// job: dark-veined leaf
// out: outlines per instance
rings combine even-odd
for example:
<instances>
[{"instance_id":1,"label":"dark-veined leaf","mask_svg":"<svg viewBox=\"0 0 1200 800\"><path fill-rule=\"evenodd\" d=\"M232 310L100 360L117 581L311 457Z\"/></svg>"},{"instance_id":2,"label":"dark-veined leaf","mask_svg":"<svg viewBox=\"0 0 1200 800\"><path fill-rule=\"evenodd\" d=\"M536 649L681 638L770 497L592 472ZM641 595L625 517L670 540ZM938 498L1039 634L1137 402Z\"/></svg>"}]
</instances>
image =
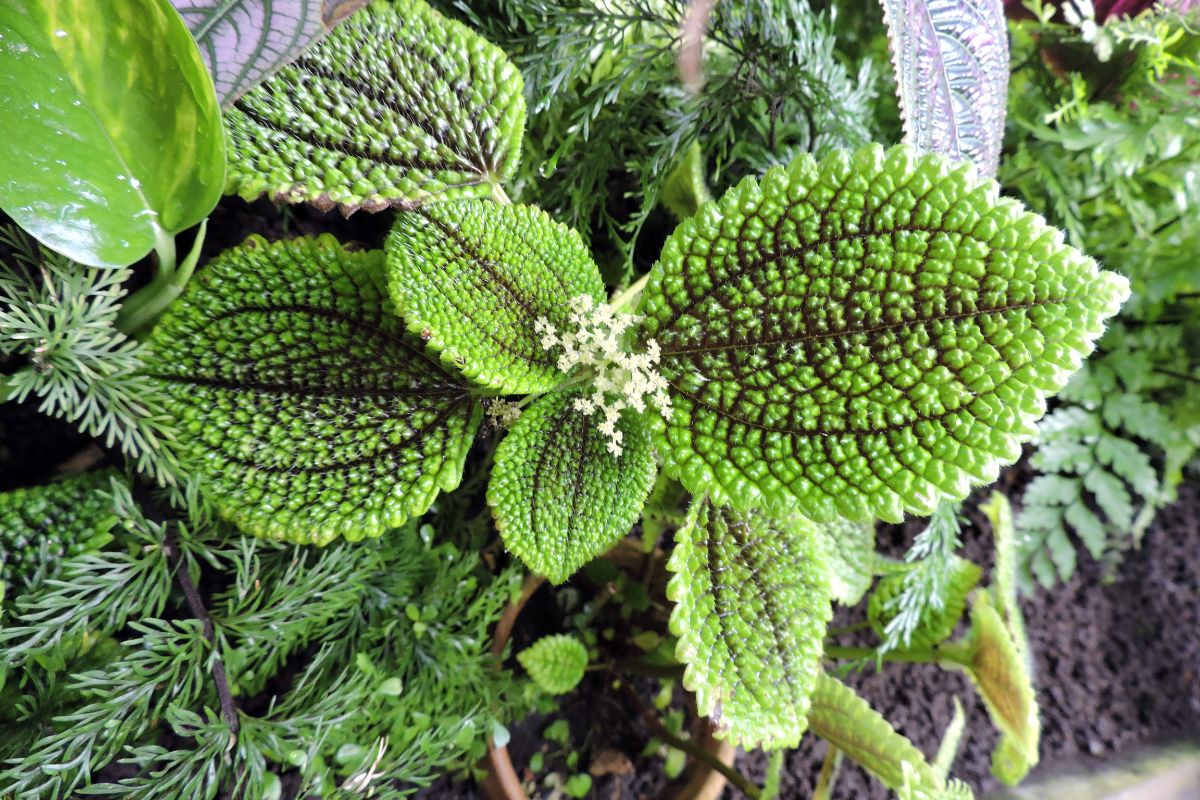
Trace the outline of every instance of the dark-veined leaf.
<instances>
[{"instance_id":1,"label":"dark-veined leaf","mask_svg":"<svg viewBox=\"0 0 1200 800\"><path fill-rule=\"evenodd\" d=\"M997 192L993 181L976 179L939 156L914 157L910 149L869 146L852 155L836 152L820 163L807 156L768 172L759 184L749 178L676 228L652 272L640 309L646 317L641 334L661 344L661 371L671 387L672 417L654 422L666 469L693 492L709 491L718 503L800 512L813 519L900 519L905 511L928 515L942 498L962 499L973 484L993 481L1001 465L1016 460L1050 394L1062 387L1128 293L1128 282L1063 243L1061 233Z\"/></svg>"},{"instance_id":2,"label":"dark-veined leaf","mask_svg":"<svg viewBox=\"0 0 1200 800\"><path fill-rule=\"evenodd\" d=\"M980 592L973 596L972 627L968 640L971 662L966 671L978 689L993 722L1001 733L1001 739L993 753L992 773L1009 786L1017 784L1039 760L1038 748L1040 731L1037 701L1030 674L1022 654L1028 651L1027 643L1018 640L993 606L990 593Z\"/></svg>"},{"instance_id":3,"label":"dark-veined leaf","mask_svg":"<svg viewBox=\"0 0 1200 800\"><path fill-rule=\"evenodd\" d=\"M260 0L171 0L199 45L201 54L213 78L220 104L225 107L301 53L368 0L286 0L271 2Z\"/></svg>"},{"instance_id":4,"label":"dark-veined leaf","mask_svg":"<svg viewBox=\"0 0 1200 800\"><path fill-rule=\"evenodd\" d=\"M983 175L994 176L998 167L1003 136L1009 73L1009 52L1003 0L881 0L889 36L906 141L920 152L942 153L954 160L966 160L974 163Z\"/></svg>"},{"instance_id":5,"label":"dark-veined leaf","mask_svg":"<svg viewBox=\"0 0 1200 800\"><path fill-rule=\"evenodd\" d=\"M393 298L413 331L419 333L445 362L479 384L511 394L545 392L557 386L565 376L556 366L556 357L543 346L534 323L542 316L560 331L571 327L568 304L573 297L586 294L601 302L606 296L599 270L578 233L550 219L543 211L529 206L508 206L478 199L452 203L440 203L400 215L388 242L389 284Z\"/></svg>"},{"instance_id":6,"label":"dark-veined leaf","mask_svg":"<svg viewBox=\"0 0 1200 800\"><path fill-rule=\"evenodd\" d=\"M717 505L702 496L694 501L684 525L678 530L668 568L673 574L666 592L676 604L669 625L678 638L676 656L686 667L683 684L696 695L697 709L725 731L731 740L745 747L795 747L805 731L811 692L819 674L825 630L832 613L829 581L822 538L810 522L799 517L781 524L754 512L746 513Z\"/></svg>"},{"instance_id":7,"label":"dark-veined leaf","mask_svg":"<svg viewBox=\"0 0 1200 800\"><path fill-rule=\"evenodd\" d=\"M0 208L46 246L78 262L101 267L125 266L139 260L160 241L201 221L219 200L225 176L225 145L218 106L212 84L193 40L168 0L6 0L0 4L0 125L4 138L4 156L0 164Z\"/></svg>"},{"instance_id":8,"label":"dark-veined leaf","mask_svg":"<svg viewBox=\"0 0 1200 800\"><path fill-rule=\"evenodd\" d=\"M482 413L465 386L424 354L420 342L406 332L387 295L383 252L347 252L330 236L269 244L258 236L221 255L198 274L153 330L148 371L162 382L179 426L184 466L201 476L217 510L248 533L300 542L325 543L339 535L351 539L377 535L426 510L440 490L451 490L460 482L463 463Z\"/></svg>"},{"instance_id":9,"label":"dark-veined leaf","mask_svg":"<svg viewBox=\"0 0 1200 800\"><path fill-rule=\"evenodd\" d=\"M809 725L812 732L836 747L895 792L906 786L910 789L935 794L944 788L944 782L913 743L898 732L855 691L828 674L820 671L815 678L809 713Z\"/></svg>"},{"instance_id":10,"label":"dark-veined leaf","mask_svg":"<svg viewBox=\"0 0 1200 800\"><path fill-rule=\"evenodd\" d=\"M648 432L638 415L624 414L616 427L623 435L623 449L618 457L608 451L609 439L597 429L596 419L574 409L573 402L578 395L563 391L543 396L525 410L497 450L487 496L505 546L532 570L559 584L589 561L612 547L635 524L655 478L656 466Z\"/></svg>"},{"instance_id":11,"label":"dark-veined leaf","mask_svg":"<svg viewBox=\"0 0 1200 800\"><path fill-rule=\"evenodd\" d=\"M279 202L310 202L325 210L337 206L346 214L361 208L376 211L392 206L411 207L430 200L489 195L516 170L526 115L520 74L501 51L458 23L443 17L420 0L381 0L354 14L313 48L238 100L225 117L230 144L229 191L250 199L266 193Z\"/></svg>"}]
</instances>

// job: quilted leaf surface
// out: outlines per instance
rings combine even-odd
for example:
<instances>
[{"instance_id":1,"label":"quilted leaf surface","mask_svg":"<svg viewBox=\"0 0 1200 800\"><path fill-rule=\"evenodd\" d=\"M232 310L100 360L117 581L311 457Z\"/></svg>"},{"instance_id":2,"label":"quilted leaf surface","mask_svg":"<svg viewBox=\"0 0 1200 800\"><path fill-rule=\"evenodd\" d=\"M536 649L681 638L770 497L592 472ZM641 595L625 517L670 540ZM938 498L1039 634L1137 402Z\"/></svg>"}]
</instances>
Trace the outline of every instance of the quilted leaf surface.
<instances>
[{"instance_id":1,"label":"quilted leaf surface","mask_svg":"<svg viewBox=\"0 0 1200 800\"><path fill-rule=\"evenodd\" d=\"M647 317L640 333L661 345L661 370L669 385L673 409L671 419L654 423L667 470L693 492L710 492L717 503L800 512L813 519L899 520L905 511L929 515L942 498L963 499L973 485L994 480L1000 466L1014 461L1045 408L1045 398L1063 386L1128 293L1128 282L1064 243L1061 233L1013 201L997 197L996 185L936 156L915 157L908 148L867 147L854 154L836 152L819 163L807 156L765 174L761 183L747 179L675 229L653 271L639 311Z\"/></svg>"},{"instance_id":2,"label":"quilted leaf surface","mask_svg":"<svg viewBox=\"0 0 1200 800\"><path fill-rule=\"evenodd\" d=\"M459 23L444 18L420 0L383 0L358 11L310 50L238 100L225 116L230 150L227 191L252 199L265 193L278 202L309 202L325 210L337 206L346 214L361 208L376 211L392 206L410 207L435 199L492 195L495 186L512 176L517 166L525 115L522 83L519 73L502 52Z\"/></svg>"},{"instance_id":3,"label":"quilted leaf surface","mask_svg":"<svg viewBox=\"0 0 1200 800\"><path fill-rule=\"evenodd\" d=\"M162 382L186 447L180 458L199 476L219 512L250 534L305 543L325 543L340 535L352 539L378 535L427 509L439 491L455 488L482 412L463 382L446 374L405 329L387 295L383 252L348 252L330 236L270 243L256 236L221 255L200 272L152 331L153 359L146 369Z\"/></svg>"},{"instance_id":4,"label":"quilted leaf surface","mask_svg":"<svg viewBox=\"0 0 1200 800\"><path fill-rule=\"evenodd\" d=\"M698 710L727 732L729 739L745 747L795 747L805 730L811 693L819 673L826 627L832 613L831 593L822 538L811 523L798 517L781 524L754 512L747 513L715 505L709 498L696 498L679 532L667 569L673 573L666 592L677 603L669 621L672 632L679 637L675 655L686 667L683 684L695 693Z\"/></svg>"}]
</instances>

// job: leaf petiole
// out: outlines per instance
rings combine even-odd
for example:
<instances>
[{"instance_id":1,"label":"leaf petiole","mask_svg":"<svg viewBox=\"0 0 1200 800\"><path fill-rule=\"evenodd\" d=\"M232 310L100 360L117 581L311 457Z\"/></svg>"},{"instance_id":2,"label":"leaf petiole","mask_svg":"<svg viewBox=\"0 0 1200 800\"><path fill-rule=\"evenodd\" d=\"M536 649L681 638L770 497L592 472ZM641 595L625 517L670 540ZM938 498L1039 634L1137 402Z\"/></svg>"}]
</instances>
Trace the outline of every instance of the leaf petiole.
<instances>
[{"instance_id":1,"label":"leaf petiole","mask_svg":"<svg viewBox=\"0 0 1200 800\"><path fill-rule=\"evenodd\" d=\"M158 263L155 276L148 284L137 291L123 304L116 323L118 330L130 336L135 335L152 323L183 290L191 276L199 259L206 233L207 223L206 219L201 223L193 246L182 262L177 265L174 237L160 229L156 240L155 251Z\"/></svg>"}]
</instances>

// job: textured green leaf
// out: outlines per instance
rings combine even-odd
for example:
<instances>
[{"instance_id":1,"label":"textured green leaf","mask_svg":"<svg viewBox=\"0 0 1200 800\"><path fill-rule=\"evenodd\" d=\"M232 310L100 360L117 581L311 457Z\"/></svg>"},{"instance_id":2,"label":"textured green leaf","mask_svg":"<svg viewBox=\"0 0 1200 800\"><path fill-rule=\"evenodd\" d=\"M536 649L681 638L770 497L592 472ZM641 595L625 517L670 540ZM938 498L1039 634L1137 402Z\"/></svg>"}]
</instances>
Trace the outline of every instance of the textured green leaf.
<instances>
[{"instance_id":1,"label":"textured green leaf","mask_svg":"<svg viewBox=\"0 0 1200 800\"><path fill-rule=\"evenodd\" d=\"M86 265L115 267L131 264L146 254L158 240L199 223L220 198L225 172L225 145L214 87L190 34L167 0L6 0L0 6L0 120L6 146L0 168L0 208L46 246Z\"/></svg>"},{"instance_id":2,"label":"textured green leaf","mask_svg":"<svg viewBox=\"0 0 1200 800\"><path fill-rule=\"evenodd\" d=\"M874 522L856 522L839 517L829 522L817 524L817 528L825 538L832 594L835 600L846 605L856 605L871 587L876 563Z\"/></svg>"},{"instance_id":3,"label":"textured green leaf","mask_svg":"<svg viewBox=\"0 0 1200 800\"><path fill-rule=\"evenodd\" d=\"M277 0L271 3L260 0L172 0L200 47L202 56L213 77L219 101L225 107L281 67L294 59L356 9L366 4L369 0Z\"/></svg>"},{"instance_id":4,"label":"textured green leaf","mask_svg":"<svg viewBox=\"0 0 1200 800\"><path fill-rule=\"evenodd\" d=\"M225 117L231 152L228 190L251 200L265 192L278 202L310 202L325 210L338 205L345 214L360 208L376 211L391 206L409 207L434 199L488 196L517 170L525 113L521 76L501 51L458 23L443 17L420 0L384 0L369 5L333 30L319 44L237 101Z\"/></svg>"},{"instance_id":5,"label":"textured green leaf","mask_svg":"<svg viewBox=\"0 0 1200 800\"><path fill-rule=\"evenodd\" d=\"M674 414L657 425L657 440L668 470L693 492L710 491L717 503L800 511L811 518L900 519L904 511L929 514L941 498L962 499L973 484L991 482L1002 465L1016 460L1050 394L1062 387L1128 292L1127 282L1063 243L1061 234L1011 200L998 198L994 182L977 179L938 156L914 157L907 148L868 147L852 155L838 151L819 163L807 156L768 172L759 184L749 178L682 224L668 240L642 300L643 334L662 345L661 372L669 382Z\"/></svg>"},{"instance_id":6,"label":"textured green leaf","mask_svg":"<svg viewBox=\"0 0 1200 800\"><path fill-rule=\"evenodd\" d=\"M518 653L517 659L541 689L552 694L564 694L574 689L584 676L588 661L588 652L583 643L570 635L560 634L542 637L531 646Z\"/></svg>"},{"instance_id":7,"label":"textured green leaf","mask_svg":"<svg viewBox=\"0 0 1200 800\"><path fill-rule=\"evenodd\" d=\"M103 470L74 476L56 483L0 493L0 583L8 586L11 593L20 594L46 578L54 578L63 559L96 550L112 538L108 532L117 521L110 498L104 493L117 475L116 470Z\"/></svg>"},{"instance_id":8,"label":"textured green leaf","mask_svg":"<svg viewBox=\"0 0 1200 800\"><path fill-rule=\"evenodd\" d=\"M481 411L465 386L424 355L420 342L406 332L386 293L383 252L347 252L330 236L269 244L257 236L217 258L201 272L153 330L148 371L162 381L186 448L180 459L203 480L219 512L250 534L299 542L325 543L340 535L350 539L375 536L426 510L439 491L456 487Z\"/></svg>"},{"instance_id":9,"label":"textured green leaf","mask_svg":"<svg viewBox=\"0 0 1200 800\"><path fill-rule=\"evenodd\" d=\"M942 790L944 784L920 751L905 737L898 732L856 692L828 674L821 672L816 677L809 712L809 726L812 732L838 748L891 789L897 791L906 785L904 764L908 764L909 788L933 794Z\"/></svg>"},{"instance_id":10,"label":"textured green leaf","mask_svg":"<svg viewBox=\"0 0 1200 800\"><path fill-rule=\"evenodd\" d=\"M966 608L967 597L979 582L983 571L970 560L955 556L944 584L937 596L941 601L941 607L926 606L918 623L911 633L908 642L913 647L930 646L949 639ZM887 638L886 628L900 611L891 601L904 591L906 574L895 574L882 579L871 596L868 605L868 618L872 627L881 638Z\"/></svg>"},{"instance_id":11,"label":"textured green leaf","mask_svg":"<svg viewBox=\"0 0 1200 800\"><path fill-rule=\"evenodd\" d=\"M709 498L696 498L680 530L667 569L673 573L667 593L676 603L669 625L678 639L676 656L686 667L683 684L696 695L697 708L743 747L795 747L806 728L811 693L818 676L826 627L832 613L830 588L822 538L811 523L797 516L787 523L776 523L755 512L743 512L715 505Z\"/></svg>"},{"instance_id":12,"label":"textured green leaf","mask_svg":"<svg viewBox=\"0 0 1200 800\"><path fill-rule=\"evenodd\" d=\"M626 413L617 425L625 440L620 456L608 452L608 438L598 430L594 421L572 407L576 394L556 391L539 399L525 411L498 448L487 494L504 545L532 570L559 584L589 561L612 547L635 523L654 481L656 468L649 435L639 417Z\"/></svg>"},{"instance_id":13,"label":"textured green leaf","mask_svg":"<svg viewBox=\"0 0 1200 800\"><path fill-rule=\"evenodd\" d=\"M400 215L388 242L389 286L394 300L414 332L419 332L444 361L475 382L506 393L519 394L549 391L564 379L553 354L543 347L534 322L542 316L561 330L570 327L568 301L582 294L603 301L606 292L598 269L577 232L550 219L544 212L529 206L509 206L478 200L434 205Z\"/></svg>"},{"instance_id":14,"label":"textured green leaf","mask_svg":"<svg viewBox=\"0 0 1200 800\"><path fill-rule=\"evenodd\" d=\"M1027 643L1015 641L1013 634L992 605L989 593L979 593L974 596L972 611L972 628L970 636L971 666L966 670L978 689L993 722L1001 733L1001 740L993 754L992 771L1000 780L1010 785L1018 783L1038 761L1038 746L1040 731L1037 703L1031 676L1021 654L1027 651Z\"/></svg>"},{"instance_id":15,"label":"textured green leaf","mask_svg":"<svg viewBox=\"0 0 1200 800\"><path fill-rule=\"evenodd\" d=\"M1011 506L1007 496L1000 492L993 492L989 500L978 507L987 517L992 527L994 543L995 563L992 571L991 592L995 608L1010 631L1020 656L1029 665L1024 618L1018 602L1017 588L1019 553Z\"/></svg>"}]
</instances>

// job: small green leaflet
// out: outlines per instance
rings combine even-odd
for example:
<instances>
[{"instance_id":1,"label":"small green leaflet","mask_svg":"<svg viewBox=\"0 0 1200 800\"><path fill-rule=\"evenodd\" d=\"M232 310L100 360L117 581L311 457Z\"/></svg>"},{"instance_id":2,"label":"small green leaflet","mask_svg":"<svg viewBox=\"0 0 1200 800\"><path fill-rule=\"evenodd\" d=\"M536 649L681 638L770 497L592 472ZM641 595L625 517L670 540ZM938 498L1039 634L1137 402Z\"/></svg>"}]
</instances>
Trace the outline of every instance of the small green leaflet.
<instances>
[{"instance_id":1,"label":"small green leaflet","mask_svg":"<svg viewBox=\"0 0 1200 800\"><path fill-rule=\"evenodd\" d=\"M1006 495L996 490L979 508L987 517L992 527L995 557L990 590L997 612L1011 633L1018 653L1028 668L1030 660L1027 645L1024 618L1019 605L1017 592L1019 552L1011 505Z\"/></svg>"},{"instance_id":2,"label":"small green leaflet","mask_svg":"<svg viewBox=\"0 0 1200 800\"><path fill-rule=\"evenodd\" d=\"M833 611L823 541L811 523L798 517L781 524L754 512L746 513L719 506L703 496L694 501L684 525L678 530L668 569L673 574L666 593L676 604L670 619L670 630L679 637L675 655L686 667L683 684L696 695L697 709L725 731L731 741L748 748L795 747L805 731L811 692L819 674L826 627Z\"/></svg>"},{"instance_id":3,"label":"small green leaflet","mask_svg":"<svg viewBox=\"0 0 1200 800\"><path fill-rule=\"evenodd\" d=\"M972 663L966 671L978 689L993 722L1001 733L1001 739L993 753L992 773L1007 785L1016 785L1039 760L1038 749L1040 730L1037 701L1030 674L1022 654L1028 651L1027 643L1017 639L993 606L989 593L980 592L973 597L972 624L969 640Z\"/></svg>"},{"instance_id":4,"label":"small green leaflet","mask_svg":"<svg viewBox=\"0 0 1200 800\"><path fill-rule=\"evenodd\" d=\"M543 346L534 323L542 316L561 330L570 327L568 301L581 294L602 302L607 295L599 271L579 233L550 219L544 212L529 206L508 206L478 199L452 203L440 203L400 215L388 242L389 285L393 299L409 324L447 364L481 385L510 394L544 393L558 385L564 377L556 365L556 357Z\"/></svg>"},{"instance_id":5,"label":"small green leaflet","mask_svg":"<svg viewBox=\"0 0 1200 800\"><path fill-rule=\"evenodd\" d=\"M430 200L492 195L516 171L526 111L520 74L503 53L462 25L443 17L420 0L381 0L355 13L313 48L237 101L225 117L230 147L229 191L250 200L266 192L278 202L309 202L325 210L338 206L346 215L360 208L376 211L392 206L411 207Z\"/></svg>"},{"instance_id":6,"label":"small green leaflet","mask_svg":"<svg viewBox=\"0 0 1200 800\"><path fill-rule=\"evenodd\" d=\"M826 552L828 557L832 596L839 603L850 606L856 605L870 588L874 578L876 561L875 544L875 522L858 522L837 518L829 522L817 524L817 528L826 540Z\"/></svg>"},{"instance_id":7,"label":"small green leaflet","mask_svg":"<svg viewBox=\"0 0 1200 800\"><path fill-rule=\"evenodd\" d=\"M383 252L348 252L330 236L269 244L258 236L221 255L200 272L153 330L147 371L162 382L186 448L180 459L200 477L220 514L250 534L304 543L326 543L339 535L351 540L378 535L427 510L439 491L456 488L481 412L462 381L451 377L424 354L420 342L406 332L387 295Z\"/></svg>"},{"instance_id":8,"label":"small green leaflet","mask_svg":"<svg viewBox=\"0 0 1200 800\"><path fill-rule=\"evenodd\" d=\"M574 409L573 402L579 395L563 391L543 396L526 409L497 449L487 495L501 536L507 548L534 571L559 584L588 562L612 547L637 520L655 477L656 467L648 433L639 416L627 412L617 425L624 435L624 447L619 457L608 452L608 440L597 428L595 420Z\"/></svg>"},{"instance_id":9,"label":"small green leaflet","mask_svg":"<svg viewBox=\"0 0 1200 800\"><path fill-rule=\"evenodd\" d=\"M1062 234L1012 200L998 198L996 183L975 178L939 156L915 157L908 148L871 145L853 154L835 152L819 163L807 155L767 173L760 183L747 179L675 229L652 273L639 311L647 317L640 334L662 346L661 372L670 385L673 417L653 422L666 469L693 492L709 491L716 503L802 513L812 519L900 519L905 511L929 515L941 498L962 499L974 484L994 481L1000 466L1016 460L1049 396L1063 386L1128 293L1128 282L1063 243Z\"/></svg>"},{"instance_id":10,"label":"small green leaflet","mask_svg":"<svg viewBox=\"0 0 1200 800\"><path fill-rule=\"evenodd\" d=\"M912 742L898 732L856 692L828 674L820 671L815 678L809 713L809 726L812 732L836 747L895 792L905 787L935 796L944 789L944 783Z\"/></svg>"},{"instance_id":11,"label":"small green leaflet","mask_svg":"<svg viewBox=\"0 0 1200 800\"><path fill-rule=\"evenodd\" d=\"M930 602L920 609L920 616L903 645L919 648L931 646L946 640L952 635L966 608L968 595L978 583L982 575L981 567L959 556L954 557L937 593L929 598ZM889 625L901 611L896 599L905 591L907 574L895 574L883 578L876 587L868 602L868 618L874 631L885 642L889 640Z\"/></svg>"},{"instance_id":12,"label":"small green leaflet","mask_svg":"<svg viewBox=\"0 0 1200 800\"><path fill-rule=\"evenodd\" d=\"M565 694L575 688L584 677L588 661L588 652L583 643L569 635L559 634L540 638L536 643L517 654L517 658L539 688L551 694Z\"/></svg>"}]
</instances>

